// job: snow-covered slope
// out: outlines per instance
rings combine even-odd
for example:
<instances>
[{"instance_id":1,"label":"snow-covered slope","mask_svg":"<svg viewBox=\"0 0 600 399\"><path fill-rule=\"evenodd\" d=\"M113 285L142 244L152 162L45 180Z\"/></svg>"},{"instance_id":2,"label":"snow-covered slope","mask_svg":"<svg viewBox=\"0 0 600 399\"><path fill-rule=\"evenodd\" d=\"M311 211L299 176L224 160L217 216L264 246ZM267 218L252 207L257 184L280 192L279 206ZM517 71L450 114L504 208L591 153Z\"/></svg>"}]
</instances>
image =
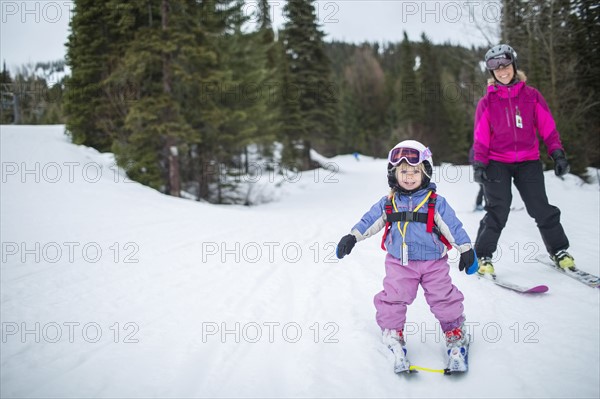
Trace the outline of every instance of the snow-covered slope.
<instances>
[{"instance_id":1,"label":"snow-covered slope","mask_svg":"<svg viewBox=\"0 0 600 399\"><path fill-rule=\"evenodd\" d=\"M386 192L385 161L342 156L329 160L335 167L288 178L281 201L257 207L216 206L169 197L127 180L116 170L112 156L69 143L61 127L1 127L2 184L1 191L1 397L600 397L600 293L529 259L544 248L533 220L523 211L513 211L501 241L501 254L496 261L498 274L522 284L548 284L550 292L536 296L519 295L458 271L456 251L451 252L453 281L465 295L465 312L473 332L469 374L460 377L426 373L405 377L395 375L381 347L372 298L382 287L384 253L377 238L361 243L341 262L332 255L336 242ZM574 175L561 181L548 171L546 177L549 199L561 209L573 256L581 269L599 275L599 185L581 185ZM410 360L417 365L441 369L445 360L441 334L421 292L408 312L407 336ZM482 213L471 212L477 190L467 166L444 165L436 169L434 179L473 239ZM521 202L515 190L515 205Z\"/></svg>"}]
</instances>

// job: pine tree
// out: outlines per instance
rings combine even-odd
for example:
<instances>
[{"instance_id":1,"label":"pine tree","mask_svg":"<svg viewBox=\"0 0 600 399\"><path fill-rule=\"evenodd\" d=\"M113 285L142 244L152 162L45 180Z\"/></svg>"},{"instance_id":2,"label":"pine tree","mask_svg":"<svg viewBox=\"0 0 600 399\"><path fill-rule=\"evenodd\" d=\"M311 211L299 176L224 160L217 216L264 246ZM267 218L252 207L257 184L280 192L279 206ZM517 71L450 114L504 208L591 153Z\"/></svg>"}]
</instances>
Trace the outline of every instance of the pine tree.
<instances>
[{"instance_id":1,"label":"pine tree","mask_svg":"<svg viewBox=\"0 0 600 399\"><path fill-rule=\"evenodd\" d=\"M175 196L180 194L180 154L189 150L189 145L194 143L198 145L204 138L202 133L197 131L208 120L204 109L196 106L203 98L202 87L207 83L203 80L202 66L210 64L215 56L202 44L205 36L201 26L200 10L195 1L171 2L165 0L157 7L149 9L147 25L139 29L127 49L119 68L112 76L112 80L129 82L135 90L135 101L130 102L125 119L125 133L115 142L114 149L120 164L126 169L132 178ZM192 119L191 114L198 115L197 119Z\"/></svg>"},{"instance_id":2,"label":"pine tree","mask_svg":"<svg viewBox=\"0 0 600 399\"><path fill-rule=\"evenodd\" d=\"M258 57L254 58L262 70L262 73L257 83L260 93L260 100L263 104L257 119L258 130L261 136L271 141L275 139L281 130L281 119L279 103L281 96L281 86L278 82L278 69L281 63L280 51L278 47L280 44L275 41L275 34L273 30L268 0L261 0L259 3L260 14L259 15L259 28L256 34L252 35L255 51Z\"/></svg>"},{"instance_id":3,"label":"pine tree","mask_svg":"<svg viewBox=\"0 0 600 399\"><path fill-rule=\"evenodd\" d=\"M418 101L419 107L418 120L423 127L422 140L431 148L434 153L440 154L440 160L445 156L446 148L445 139L447 134L448 120L443 98L444 94L444 89L441 78L441 69L438 52L425 34L422 34L420 49L420 66L417 72L419 91Z\"/></svg>"},{"instance_id":4,"label":"pine tree","mask_svg":"<svg viewBox=\"0 0 600 399\"><path fill-rule=\"evenodd\" d=\"M241 27L245 20L241 10L242 2L224 0L203 2L200 6L202 17L201 27L204 31L205 36L203 44L212 55L212 59L206 59L200 86L202 95L201 102L190 99L202 112L195 120L194 129L198 134L197 157L197 180L199 184L199 197L217 203L228 202L227 193L235 189L228 175L237 173L233 169L239 169L240 155L256 130L249 109L253 105L256 75L252 69L259 66L251 65L253 57L257 57L247 39L241 31Z\"/></svg>"},{"instance_id":5,"label":"pine tree","mask_svg":"<svg viewBox=\"0 0 600 399\"><path fill-rule=\"evenodd\" d=\"M221 104L221 95L225 89L228 72L224 67L220 38L225 32L232 17L228 8L230 1L205 1L199 2L192 0L186 2L187 8L184 14L178 14L177 20L182 23L176 34L182 38L179 42L181 57L176 58L178 71L174 89L180 105L180 111L190 127L190 134L180 146L182 154L182 177L186 190L194 192L198 200L213 200L214 184L219 182L220 167L217 162L219 130L229 114Z\"/></svg>"},{"instance_id":6,"label":"pine tree","mask_svg":"<svg viewBox=\"0 0 600 399\"><path fill-rule=\"evenodd\" d=\"M416 55L413 46L410 42L405 31L404 38L397 50L400 58L397 63L398 73L398 78L394 84L392 108L392 113L394 122L391 140L388 144L389 147L400 141L407 139L422 139L422 118L421 87L416 72Z\"/></svg>"},{"instance_id":7,"label":"pine tree","mask_svg":"<svg viewBox=\"0 0 600 399\"><path fill-rule=\"evenodd\" d=\"M277 51L275 43L275 39L270 12L270 6L268 0L259 0L258 30L259 42L264 48L266 59L265 66L269 72L276 69L278 63L277 58Z\"/></svg>"},{"instance_id":8,"label":"pine tree","mask_svg":"<svg viewBox=\"0 0 600 399\"><path fill-rule=\"evenodd\" d=\"M281 56L280 73L279 71L280 83L279 91L281 111L279 113L281 119L279 123L282 127L278 139L284 144L282 156L283 161L291 168L302 167L302 155L300 145L304 137L308 136L303 118L299 98L300 96L298 87L294 84L291 70L290 61L286 53L283 43L279 48Z\"/></svg>"},{"instance_id":9,"label":"pine tree","mask_svg":"<svg viewBox=\"0 0 600 399\"><path fill-rule=\"evenodd\" d=\"M310 150L313 146L327 153L332 153L336 145L337 132L336 119L337 106L339 99L338 90L331 75L330 61L325 54L323 42L324 35L319 28L313 2L308 0L291 0L286 3L284 10L286 21L282 35L282 40L285 56L283 83L284 90L283 105L288 146L297 146L301 151L300 157L304 168L310 167Z\"/></svg>"},{"instance_id":10,"label":"pine tree","mask_svg":"<svg viewBox=\"0 0 600 399\"><path fill-rule=\"evenodd\" d=\"M353 101L356 123L354 127L352 140L356 145L364 143L371 154L377 155L385 154L387 147L387 131L385 127L385 114L387 106L385 74L378 60L374 54L375 50L370 46L365 44L355 49L354 54L344 72L345 80L350 90L350 95Z\"/></svg>"},{"instance_id":11,"label":"pine tree","mask_svg":"<svg viewBox=\"0 0 600 399\"><path fill-rule=\"evenodd\" d=\"M103 71L107 55L108 42L105 34L103 19L105 12L103 5L91 0L76 0L74 3L73 16L70 22L71 32L67 44L67 62L71 68L71 76L66 80L67 94L65 101L65 110L67 118L66 126L72 137L73 142L90 146L105 151L110 148L111 140L97 125L95 115L95 110L102 102L100 83L103 78Z\"/></svg>"},{"instance_id":12,"label":"pine tree","mask_svg":"<svg viewBox=\"0 0 600 399\"><path fill-rule=\"evenodd\" d=\"M218 203L235 201L226 197L227 191L234 192L238 182L237 176L248 172L248 162L247 149L250 144L266 144L274 140L275 134L269 122L273 118L268 107L269 93L266 94L268 73L266 69L267 59L267 46L262 43L261 31L245 33L241 30L249 17L242 15L243 1L236 1L229 10L233 12L229 30L217 40L222 51L221 70L228 72L220 83L221 92L219 104L225 111L226 116L218 130L217 147L213 153L218 164L223 166L227 173L217 181Z\"/></svg>"},{"instance_id":13,"label":"pine tree","mask_svg":"<svg viewBox=\"0 0 600 399\"><path fill-rule=\"evenodd\" d=\"M573 0L571 14L569 15L566 29L572 33L569 49L569 56L577 60L575 68L572 73L575 77L577 89L580 94L580 100L577 104L573 104L575 117L578 123L575 129L581 134L579 151L576 156L584 166L600 167L600 113L598 109L600 102L598 98L600 91L600 82L598 78L600 74L600 8L595 0ZM575 145L576 140L572 140Z\"/></svg>"},{"instance_id":14,"label":"pine tree","mask_svg":"<svg viewBox=\"0 0 600 399\"><path fill-rule=\"evenodd\" d=\"M75 143L88 145L102 151L110 151L113 140L123 123L126 112L116 106L121 102L132 98L122 99L129 94L126 90L127 86L111 86L108 80L117 67L124 53L124 47L133 39L135 30L140 26L145 10L148 6L144 0L133 0L127 3L113 0L102 2L96 2L89 0L76 0L70 25L72 30L67 43L67 63L71 69L71 76L65 80L64 110L67 129Z\"/></svg>"},{"instance_id":15,"label":"pine tree","mask_svg":"<svg viewBox=\"0 0 600 399\"><path fill-rule=\"evenodd\" d=\"M351 153L359 151L365 154L370 154L370 149L367 142L368 138L365 136L366 132L359 128L358 111L359 106L358 99L353 95L353 91L349 83L344 78L336 83L339 88L340 108L338 119L338 126L340 126L340 139L341 147L338 149L343 153Z\"/></svg>"},{"instance_id":16,"label":"pine tree","mask_svg":"<svg viewBox=\"0 0 600 399\"><path fill-rule=\"evenodd\" d=\"M6 67L6 63L3 61L3 68L0 74L0 124L7 124L15 122L15 86L9 72Z\"/></svg>"},{"instance_id":17,"label":"pine tree","mask_svg":"<svg viewBox=\"0 0 600 399\"><path fill-rule=\"evenodd\" d=\"M468 162L468 155L473 139L473 121L474 109L472 100L473 92L472 82L477 81L483 82L485 77L474 75L475 69L479 60L463 48L449 45L442 45L438 50L441 58L445 60L441 74L441 94L444 108L448 123L443 132L443 152L439 154L445 161L457 164L464 164Z\"/></svg>"}]
</instances>

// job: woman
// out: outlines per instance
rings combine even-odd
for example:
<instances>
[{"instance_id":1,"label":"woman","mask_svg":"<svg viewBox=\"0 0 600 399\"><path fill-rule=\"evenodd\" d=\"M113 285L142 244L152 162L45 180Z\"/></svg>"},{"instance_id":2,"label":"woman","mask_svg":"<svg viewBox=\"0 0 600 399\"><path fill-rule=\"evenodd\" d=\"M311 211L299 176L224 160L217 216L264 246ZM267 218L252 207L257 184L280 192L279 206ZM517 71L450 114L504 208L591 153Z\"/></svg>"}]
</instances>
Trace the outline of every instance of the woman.
<instances>
[{"instance_id":1,"label":"woman","mask_svg":"<svg viewBox=\"0 0 600 399\"><path fill-rule=\"evenodd\" d=\"M480 100L476 111L474 129L474 180L484 185L487 213L481 221L476 240L475 251L480 257L478 274L495 276L491 257L496 250L500 235L506 224L512 199L511 186L513 180L525 204L528 214L535 219L547 251L555 263L562 268L575 268L574 258L567 252L569 242L560 222L560 209L549 204L545 189L543 170L539 157L538 131L548 149L548 153L555 162L554 169L557 177L568 173L569 167L552 115L542 95L534 88L526 85L526 75L517 69L517 53L505 43L491 48L485 55L485 63L492 76L488 83L487 94Z\"/></svg>"}]
</instances>

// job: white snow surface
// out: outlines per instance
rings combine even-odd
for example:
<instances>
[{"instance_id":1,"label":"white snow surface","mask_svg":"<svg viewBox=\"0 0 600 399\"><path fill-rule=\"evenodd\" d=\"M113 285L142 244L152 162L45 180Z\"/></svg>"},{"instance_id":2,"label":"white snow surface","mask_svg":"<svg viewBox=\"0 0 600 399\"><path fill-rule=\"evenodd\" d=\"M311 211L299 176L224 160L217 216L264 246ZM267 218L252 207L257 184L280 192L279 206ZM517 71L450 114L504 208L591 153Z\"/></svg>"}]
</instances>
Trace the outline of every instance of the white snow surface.
<instances>
[{"instance_id":1,"label":"white snow surface","mask_svg":"<svg viewBox=\"0 0 600 399\"><path fill-rule=\"evenodd\" d=\"M70 143L62 126L1 126L2 183L1 188L1 397L85 398L114 397L486 397L600 397L600 292L530 259L544 248L534 221L523 211L513 211L500 240L501 254L495 257L497 274L521 285L548 284L548 294L521 295L458 271L456 250L450 251L451 277L464 296L465 313L472 332L469 373L460 377L423 372L408 376L396 376L382 346L372 298L382 288L384 257L379 236L358 244L350 255L338 262L333 255L335 244L387 190L384 160L344 155L328 160L338 167L308 172L283 185L280 201L254 207L219 206L170 197L126 179L114 166L114 156ZM561 181L550 171L545 173L549 201L559 207L578 268L599 276L600 203L598 181L588 186L571 174ZM445 353L440 331L421 290L408 311L407 346L411 364L438 369L444 367ZM468 166L441 165L433 172L439 194L447 198L473 240L483 213L473 211L477 187ZM514 206L523 204L514 189Z\"/></svg>"}]
</instances>

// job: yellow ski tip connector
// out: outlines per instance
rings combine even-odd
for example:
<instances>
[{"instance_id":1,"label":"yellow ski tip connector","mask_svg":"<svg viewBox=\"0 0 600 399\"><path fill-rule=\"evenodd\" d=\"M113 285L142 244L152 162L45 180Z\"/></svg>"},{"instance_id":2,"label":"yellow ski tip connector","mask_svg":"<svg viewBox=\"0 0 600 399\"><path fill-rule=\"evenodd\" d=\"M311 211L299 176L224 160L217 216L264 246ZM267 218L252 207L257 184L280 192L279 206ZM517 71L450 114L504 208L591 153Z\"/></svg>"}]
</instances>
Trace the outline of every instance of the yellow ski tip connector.
<instances>
[{"instance_id":1,"label":"yellow ski tip connector","mask_svg":"<svg viewBox=\"0 0 600 399\"><path fill-rule=\"evenodd\" d=\"M437 373L446 374L450 374L449 370L445 369L434 369L422 367L414 365L411 365L410 367L410 371L423 371Z\"/></svg>"}]
</instances>

